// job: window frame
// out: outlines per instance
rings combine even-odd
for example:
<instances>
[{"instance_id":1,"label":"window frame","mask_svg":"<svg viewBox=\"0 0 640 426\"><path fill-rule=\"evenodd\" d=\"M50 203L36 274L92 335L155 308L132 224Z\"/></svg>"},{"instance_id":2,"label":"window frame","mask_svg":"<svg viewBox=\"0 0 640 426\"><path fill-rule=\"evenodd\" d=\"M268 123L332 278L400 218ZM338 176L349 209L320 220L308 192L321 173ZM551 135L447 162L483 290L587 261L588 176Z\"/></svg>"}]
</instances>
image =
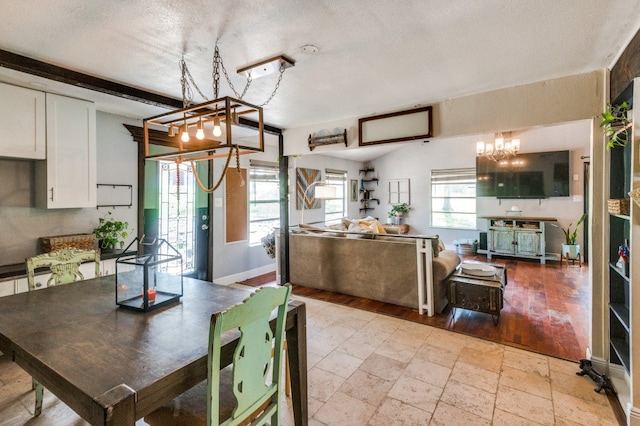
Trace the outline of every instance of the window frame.
<instances>
[{"instance_id":1,"label":"window frame","mask_svg":"<svg viewBox=\"0 0 640 426\"><path fill-rule=\"evenodd\" d=\"M431 203L430 210L430 225L432 228L455 229L473 230L477 229L477 211L476 172L475 168L460 168L456 169L435 169L431 170L430 199ZM473 200L473 207L472 211L468 211L435 209L436 204L441 207L446 201L437 204L436 200ZM470 216L469 226L464 226L458 221L451 225L434 224L434 214L446 214L451 212L457 216ZM449 186L453 185L468 186L473 186L472 195L450 195L444 196L435 186ZM453 205L449 202L449 206Z\"/></svg>"},{"instance_id":2,"label":"window frame","mask_svg":"<svg viewBox=\"0 0 640 426\"><path fill-rule=\"evenodd\" d=\"M336 186L336 194L342 194L342 197L337 196L337 197L329 200L325 200L324 211L324 218L325 222L330 222L340 220L348 215L348 202L347 198L348 190L348 177L346 171L330 169L325 169L325 177L324 181L326 185L332 186ZM329 201L336 201L341 200L341 209L329 212L327 210L327 205ZM339 191L341 187L342 192Z\"/></svg>"},{"instance_id":3,"label":"window frame","mask_svg":"<svg viewBox=\"0 0 640 426\"><path fill-rule=\"evenodd\" d=\"M256 236L257 231L254 230L255 224L267 222L277 222L278 227L280 223L280 204L279 187L280 183L279 174L279 169L277 163L257 162L251 161L249 169L249 198L248 202L249 206L249 245L257 245L261 244L261 240L267 233ZM260 182L267 182L276 184L278 188L278 196L276 199L256 200L256 184ZM273 217L253 219L253 206L260 204L273 204L278 207L276 208L277 215ZM265 176L272 174L273 178L256 179L257 172L261 172Z\"/></svg>"}]
</instances>

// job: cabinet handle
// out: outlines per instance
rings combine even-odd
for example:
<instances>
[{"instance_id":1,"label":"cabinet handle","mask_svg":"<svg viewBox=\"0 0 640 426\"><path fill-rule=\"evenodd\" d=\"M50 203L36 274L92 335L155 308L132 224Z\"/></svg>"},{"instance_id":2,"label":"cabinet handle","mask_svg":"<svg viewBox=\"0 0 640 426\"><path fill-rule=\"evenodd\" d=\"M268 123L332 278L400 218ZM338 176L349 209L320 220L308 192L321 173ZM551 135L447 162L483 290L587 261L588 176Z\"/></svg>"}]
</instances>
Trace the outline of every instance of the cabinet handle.
<instances>
[{"instance_id":1,"label":"cabinet handle","mask_svg":"<svg viewBox=\"0 0 640 426\"><path fill-rule=\"evenodd\" d=\"M54 199L54 187L51 187L51 196L50 200L53 201Z\"/></svg>"}]
</instances>

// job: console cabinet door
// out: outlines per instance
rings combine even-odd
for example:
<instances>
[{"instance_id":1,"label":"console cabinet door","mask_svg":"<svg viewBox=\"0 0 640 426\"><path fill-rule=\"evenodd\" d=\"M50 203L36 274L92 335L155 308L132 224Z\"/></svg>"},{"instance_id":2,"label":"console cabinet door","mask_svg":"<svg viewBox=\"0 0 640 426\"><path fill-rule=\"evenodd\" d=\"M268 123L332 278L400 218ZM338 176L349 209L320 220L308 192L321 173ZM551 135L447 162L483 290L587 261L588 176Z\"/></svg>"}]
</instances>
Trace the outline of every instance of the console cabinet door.
<instances>
[{"instance_id":1,"label":"console cabinet door","mask_svg":"<svg viewBox=\"0 0 640 426\"><path fill-rule=\"evenodd\" d=\"M516 241L516 255L531 256L540 256L541 238L541 232L531 231L515 231Z\"/></svg>"},{"instance_id":2,"label":"console cabinet door","mask_svg":"<svg viewBox=\"0 0 640 426\"><path fill-rule=\"evenodd\" d=\"M39 208L73 208L96 207L96 118L95 105L91 102L68 97L50 94L46 94L47 136L47 161L37 164L36 171L38 194L36 201Z\"/></svg>"},{"instance_id":3,"label":"console cabinet door","mask_svg":"<svg viewBox=\"0 0 640 426\"><path fill-rule=\"evenodd\" d=\"M490 241L491 245L490 250L497 253L501 253L514 254L514 231L510 229L499 230L497 229L490 229Z\"/></svg>"},{"instance_id":4,"label":"console cabinet door","mask_svg":"<svg viewBox=\"0 0 640 426\"><path fill-rule=\"evenodd\" d=\"M45 116L45 93L43 92L6 84L0 82L0 157L44 160L46 155Z\"/></svg>"}]
</instances>

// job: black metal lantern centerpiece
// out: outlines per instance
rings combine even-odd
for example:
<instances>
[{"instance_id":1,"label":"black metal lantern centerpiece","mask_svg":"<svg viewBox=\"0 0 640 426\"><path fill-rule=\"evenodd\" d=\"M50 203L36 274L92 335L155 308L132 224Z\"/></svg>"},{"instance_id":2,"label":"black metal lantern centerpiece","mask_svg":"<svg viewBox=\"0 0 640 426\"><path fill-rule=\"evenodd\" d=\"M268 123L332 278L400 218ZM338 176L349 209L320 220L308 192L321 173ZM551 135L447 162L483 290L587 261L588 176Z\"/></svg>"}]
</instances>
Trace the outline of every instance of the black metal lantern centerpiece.
<instances>
[{"instance_id":1,"label":"black metal lantern centerpiece","mask_svg":"<svg viewBox=\"0 0 640 426\"><path fill-rule=\"evenodd\" d=\"M183 294L183 267L182 256L173 246L163 239L156 239L148 243L144 242L144 235L141 239L136 237L122 253L127 253L134 244L140 244L144 249L144 254L122 255L116 259L116 304L120 307L143 312L147 312L178 301Z\"/></svg>"}]
</instances>

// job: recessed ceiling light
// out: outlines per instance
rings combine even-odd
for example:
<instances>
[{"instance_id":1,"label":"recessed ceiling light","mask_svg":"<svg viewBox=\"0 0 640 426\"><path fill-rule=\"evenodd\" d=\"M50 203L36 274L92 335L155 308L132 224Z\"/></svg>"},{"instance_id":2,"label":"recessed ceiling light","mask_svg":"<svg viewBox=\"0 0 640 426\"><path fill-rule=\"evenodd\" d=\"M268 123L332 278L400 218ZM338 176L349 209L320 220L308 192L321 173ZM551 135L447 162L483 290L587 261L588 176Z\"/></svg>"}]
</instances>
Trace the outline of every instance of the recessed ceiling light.
<instances>
[{"instance_id":1,"label":"recessed ceiling light","mask_svg":"<svg viewBox=\"0 0 640 426\"><path fill-rule=\"evenodd\" d=\"M319 48L317 46L309 44L305 45L300 48L301 53L306 54L314 54L318 52L319 50Z\"/></svg>"}]
</instances>

